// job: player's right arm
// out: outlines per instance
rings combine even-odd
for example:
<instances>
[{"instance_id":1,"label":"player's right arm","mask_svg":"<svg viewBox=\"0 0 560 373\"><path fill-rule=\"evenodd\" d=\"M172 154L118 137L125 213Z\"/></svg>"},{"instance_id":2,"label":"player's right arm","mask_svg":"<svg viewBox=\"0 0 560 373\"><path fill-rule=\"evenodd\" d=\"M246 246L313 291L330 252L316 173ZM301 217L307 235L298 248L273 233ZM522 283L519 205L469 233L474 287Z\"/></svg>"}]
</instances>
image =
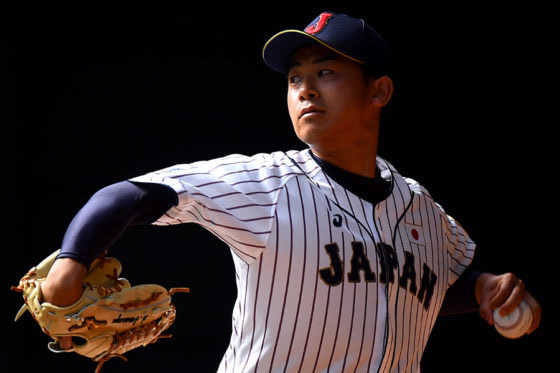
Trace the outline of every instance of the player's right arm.
<instances>
[{"instance_id":1,"label":"player's right arm","mask_svg":"<svg viewBox=\"0 0 560 373\"><path fill-rule=\"evenodd\" d=\"M161 216L170 207L178 202L175 191L164 185L149 183L136 183L125 181L106 187L95 193L85 205L81 208L67 228L62 244L61 251L41 288L44 301L60 306L64 306L72 304L79 299L83 291L82 283L88 268L95 258L103 254L120 237L127 227L134 225L147 224ZM67 338L60 341L61 348L70 348L72 344L71 340Z\"/></svg>"},{"instance_id":2,"label":"player's right arm","mask_svg":"<svg viewBox=\"0 0 560 373\"><path fill-rule=\"evenodd\" d=\"M128 181L123 181L106 187L96 192L75 216L69 225L63 239L60 253L57 258L71 258L81 263L87 268L98 257L108 250L129 226L151 223L162 215L173 205L177 205L177 196L174 190L162 184L146 183L135 183Z\"/></svg>"}]
</instances>

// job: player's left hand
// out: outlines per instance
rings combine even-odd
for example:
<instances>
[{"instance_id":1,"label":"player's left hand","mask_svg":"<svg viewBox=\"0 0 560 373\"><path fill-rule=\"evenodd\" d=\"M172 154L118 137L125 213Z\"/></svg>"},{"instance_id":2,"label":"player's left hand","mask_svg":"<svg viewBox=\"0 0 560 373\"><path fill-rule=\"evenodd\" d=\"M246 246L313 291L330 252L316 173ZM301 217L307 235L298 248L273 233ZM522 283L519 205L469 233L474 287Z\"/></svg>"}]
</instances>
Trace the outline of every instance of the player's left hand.
<instances>
[{"instance_id":1,"label":"player's left hand","mask_svg":"<svg viewBox=\"0 0 560 373\"><path fill-rule=\"evenodd\" d=\"M497 308L501 308L499 312L504 316L512 312L520 303L523 299L528 304L531 309L533 317L533 321L527 332L528 335L538 328L541 318L541 306L529 292L525 288L523 281L513 274L509 273L498 275L487 273L482 273L477 280L475 292L477 300L480 306L479 310L480 316L484 319L492 326L494 322L493 317L493 311Z\"/></svg>"}]
</instances>

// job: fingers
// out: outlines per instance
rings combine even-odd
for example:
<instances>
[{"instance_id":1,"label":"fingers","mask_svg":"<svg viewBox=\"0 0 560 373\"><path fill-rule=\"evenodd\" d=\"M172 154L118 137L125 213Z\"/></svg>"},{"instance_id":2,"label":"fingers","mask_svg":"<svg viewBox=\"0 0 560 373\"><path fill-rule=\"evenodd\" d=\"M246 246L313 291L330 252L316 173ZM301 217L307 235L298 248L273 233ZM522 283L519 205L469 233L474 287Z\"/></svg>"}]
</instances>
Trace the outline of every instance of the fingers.
<instances>
[{"instance_id":1,"label":"fingers","mask_svg":"<svg viewBox=\"0 0 560 373\"><path fill-rule=\"evenodd\" d=\"M527 335L533 332L539 327L541 318L541 306L526 289L523 281L513 274L509 273L498 275L486 274L479 275L477 282L477 298L480 304L479 313L481 317L487 321L490 325L494 325L493 314L494 310L499 308L501 316L505 316L514 311L523 300L528 304L531 310L533 318L532 323L527 331Z\"/></svg>"},{"instance_id":2,"label":"fingers","mask_svg":"<svg viewBox=\"0 0 560 373\"><path fill-rule=\"evenodd\" d=\"M69 349L73 347L72 337L60 337L59 340L59 344L62 349Z\"/></svg>"},{"instance_id":3,"label":"fingers","mask_svg":"<svg viewBox=\"0 0 560 373\"><path fill-rule=\"evenodd\" d=\"M500 314L504 316L513 311L520 303L525 293L525 287L523 283L518 277L511 273L496 275L486 273L481 275L477 281L478 297L480 305L479 312L480 316L484 319L492 326L494 322L493 317L493 311L497 308L501 307Z\"/></svg>"},{"instance_id":4,"label":"fingers","mask_svg":"<svg viewBox=\"0 0 560 373\"><path fill-rule=\"evenodd\" d=\"M487 321L492 326L494 322L493 317L493 311L490 307L490 302L487 300L482 299L482 301L479 308L479 313L480 317Z\"/></svg>"},{"instance_id":5,"label":"fingers","mask_svg":"<svg viewBox=\"0 0 560 373\"><path fill-rule=\"evenodd\" d=\"M491 309L487 306L483 306L482 303L479 309L479 316L488 322L488 324L493 325L494 322L493 317L493 313Z\"/></svg>"},{"instance_id":6,"label":"fingers","mask_svg":"<svg viewBox=\"0 0 560 373\"><path fill-rule=\"evenodd\" d=\"M502 278L502 282L500 287L494 298L491 300L490 305L492 309L500 308L499 312L501 316L505 316L514 311L523 299L525 294L525 284L516 276L510 273L506 273Z\"/></svg>"}]
</instances>

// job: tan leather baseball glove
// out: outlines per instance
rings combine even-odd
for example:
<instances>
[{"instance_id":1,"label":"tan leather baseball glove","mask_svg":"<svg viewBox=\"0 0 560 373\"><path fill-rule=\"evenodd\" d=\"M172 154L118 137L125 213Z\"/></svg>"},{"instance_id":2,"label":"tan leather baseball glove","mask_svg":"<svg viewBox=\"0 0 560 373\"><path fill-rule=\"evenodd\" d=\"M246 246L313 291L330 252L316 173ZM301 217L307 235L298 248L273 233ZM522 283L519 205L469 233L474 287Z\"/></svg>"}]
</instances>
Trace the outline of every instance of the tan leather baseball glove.
<instances>
[{"instance_id":1,"label":"tan leather baseball glove","mask_svg":"<svg viewBox=\"0 0 560 373\"><path fill-rule=\"evenodd\" d=\"M81 299L69 306L61 307L42 301L41 284L45 279L59 252L56 251L30 270L21 279L18 286L11 289L22 293L25 303L16 316L16 322L27 309L44 332L54 340L47 345L52 352L74 352L92 359L98 363L96 371L98 373L106 360L117 356L126 360L123 354L134 348L156 342L160 338L171 336L161 334L173 324L177 311L171 301L171 295L176 292L188 292L189 288L173 288L168 291L160 285L150 284L131 286L128 280L118 277L122 269L120 262L116 258L105 257L96 259L90 267L83 283L84 289ZM71 349L63 350L59 345L58 338L71 336L75 345Z\"/></svg>"}]
</instances>

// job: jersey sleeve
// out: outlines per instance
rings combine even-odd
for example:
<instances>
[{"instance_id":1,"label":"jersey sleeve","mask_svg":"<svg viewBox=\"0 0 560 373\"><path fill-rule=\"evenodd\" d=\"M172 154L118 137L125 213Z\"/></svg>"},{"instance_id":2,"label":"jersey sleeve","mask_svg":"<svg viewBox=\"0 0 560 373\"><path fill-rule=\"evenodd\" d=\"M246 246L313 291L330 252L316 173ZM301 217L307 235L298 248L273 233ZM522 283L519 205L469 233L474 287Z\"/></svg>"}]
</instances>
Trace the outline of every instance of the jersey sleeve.
<instances>
[{"instance_id":1,"label":"jersey sleeve","mask_svg":"<svg viewBox=\"0 0 560 373\"><path fill-rule=\"evenodd\" d=\"M443 240L443 247L447 250L448 264L448 286L451 286L464 272L471 263L473 259L476 245L471 239L463 227L452 217L446 213L442 206L434 201L428 191L414 179L405 178L408 185L417 194L422 195L433 205L435 210L438 211L441 221Z\"/></svg>"},{"instance_id":2,"label":"jersey sleeve","mask_svg":"<svg viewBox=\"0 0 560 373\"><path fill-rule=\"evenodd\" d=\"M177 206L172 207L152 224L159 225L170 225L193 222L201 225L230 246L241 259L249 263L255 260L265 247L269 238L278 196L280 191L290 176L294 174L282 153L260 154L250 157L239 155L233 155L213 160L177 165L130 179L135 182L148 182L165 184L174 189L177 194L179 202Z\"/></svg>"},{"instance_id":3,"label":"jersey sleeve","mask_svg":"<svg viewBox=\"0 0 560 373\"><path fill-rule=\"evenodd\" d=\"M445 213L440 205L442 219L444 234L444 243L446 243L449 262L449 281L448 286L451 286L464 272L471 263L473 259L476 245L471 239L463 227L453 218Z\"/></svg>"}]
</instances>

